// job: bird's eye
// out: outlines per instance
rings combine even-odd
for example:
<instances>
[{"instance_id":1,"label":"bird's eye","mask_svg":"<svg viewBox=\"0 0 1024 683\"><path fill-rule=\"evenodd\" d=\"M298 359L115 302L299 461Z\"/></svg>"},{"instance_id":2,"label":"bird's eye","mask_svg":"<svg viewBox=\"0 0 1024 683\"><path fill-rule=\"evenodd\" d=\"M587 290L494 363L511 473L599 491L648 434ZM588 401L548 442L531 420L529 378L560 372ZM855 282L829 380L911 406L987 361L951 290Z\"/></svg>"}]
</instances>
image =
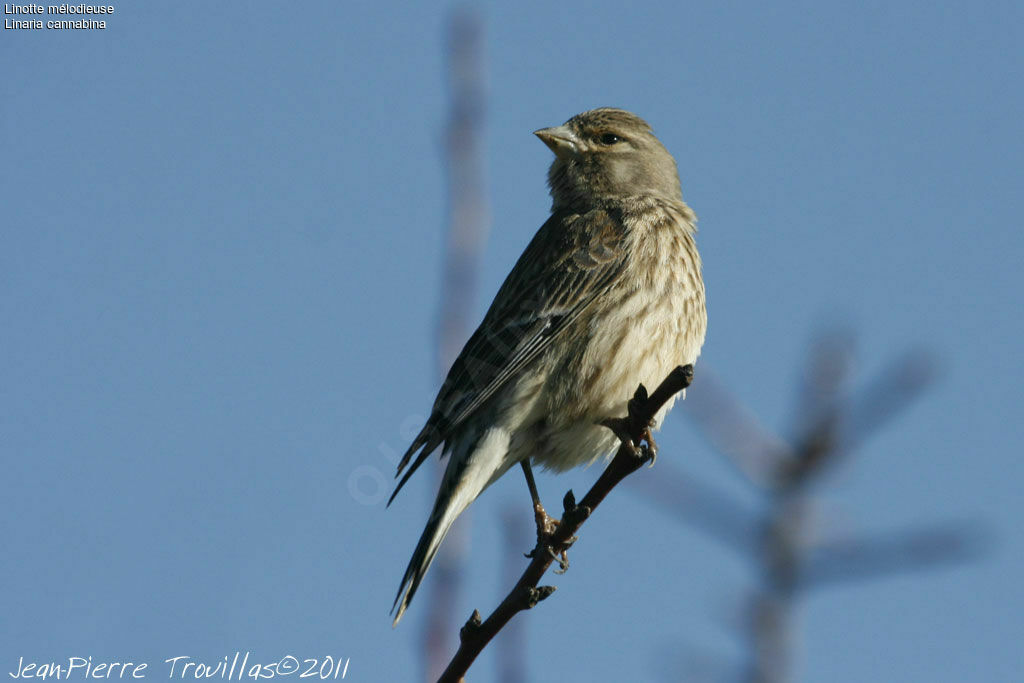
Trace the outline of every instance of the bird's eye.
<instances>
[{"instance_id":1,"label":"bird's eye","mask_svg":"<svg viewBox=\"0 0 1024 683\"><path fill-rule=\"evenodd\" d=\"M599 139L602 145L612 145L618 142L622 139L617 135L613 133L604 133Z\"/></svg>"}]
</instances>

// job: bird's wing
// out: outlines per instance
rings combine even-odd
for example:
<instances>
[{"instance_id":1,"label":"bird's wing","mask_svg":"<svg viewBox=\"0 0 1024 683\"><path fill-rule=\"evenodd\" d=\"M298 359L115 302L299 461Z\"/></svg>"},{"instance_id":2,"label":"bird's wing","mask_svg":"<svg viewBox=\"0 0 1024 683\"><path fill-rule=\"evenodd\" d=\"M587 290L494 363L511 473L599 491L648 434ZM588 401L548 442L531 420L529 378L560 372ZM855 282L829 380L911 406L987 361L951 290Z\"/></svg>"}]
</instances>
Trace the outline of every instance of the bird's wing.
<instances>
[{"instance_id":1,"label":"bird's wing","mask_svg":"<svg viewBox=\"0 0 1024 683\"><path fill-rule=\"evenodd\" d=\"M626 228L618 212L596 210L583 214L554 214L541 228L530 243L501 287L486 315L453 364L435 402L431 417L399 463L397 475L401 473L415 452L422 450L391 496L391 500L428 455L504 384L533 360L594 301L607 289L626 263Z\"/></svg>"}]
</instances>

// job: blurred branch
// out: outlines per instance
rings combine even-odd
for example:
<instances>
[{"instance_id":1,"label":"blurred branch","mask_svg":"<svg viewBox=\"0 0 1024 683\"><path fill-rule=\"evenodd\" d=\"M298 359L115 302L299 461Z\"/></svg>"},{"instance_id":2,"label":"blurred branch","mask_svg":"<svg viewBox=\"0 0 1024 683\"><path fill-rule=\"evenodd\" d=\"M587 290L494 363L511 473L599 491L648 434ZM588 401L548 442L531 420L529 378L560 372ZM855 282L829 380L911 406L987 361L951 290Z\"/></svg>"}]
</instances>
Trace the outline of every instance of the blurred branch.
<instances>
[{"instance_id":1,"label":"blurred branch","mask_svg":"<svg viewBox=\"0 0 1024 683\"><path fill-rule=\"evenodd\" d=\"M447 176L449 219L438 333L438 374L443 378L466 341L477 288L479 259L488 231L489 221L486 194L484 187L483 136L485 85L483 70L483 22L475 11L460 9L451 14L448 29L447 44L449 87L451 95L449 117L444 137L445 168Z\"/></svg>"},{"instance_id":2,"label":"blurred branch","mask_svg":"<svg viewBox=\"0 0 1024 683\"><path fill-rule=\"evenodd\" d=\"M868 580L904 572L913 572L977 560L989 549L991 533L987 525L972 519L926 527L878 537L821 543L809 548L801 580L802 586L809 589L833 583Z\"/></svg>"},{"instance_id":3,"label":"blurred branch","mask_svg":"<svg viewBox=\"0 0 1024 683\"><path fill-rule=\"evenodd\" d=\"M496 642L498 653L498 680L502 683L524 683L527 679L525 667L526 661L525 632L522 619L505 625L503 637ZM504 546L509 550L508 556L513 557L527 544L527 531L521 515L521 507L509 505L503 512L502 526L505 532ZM510 585L517 580L517 570L512 562L505 564L505 578Z\"/></svg>"},{"instance_id":4,"label":"blurred branch","mask_svg":"<svg viewBox=\"0 0 1024 683\"><path fill-rule=\"evenodd\" d=\"M554 592L554 586L538 587L538 583L557 556L565 552L576 540L575 534L590 515L618 483L656 456L656 448L649 431L653 417L669 398L689 386L693 375L692 366L676 368L649 397L642 384L629 402L628 416L621 418L611 418L603 422L619 436L621 445L614 458L582 500L577 505L571 490L565 495L563 517L550 537L538 534L537 546L531 555L532 560L518 581L502 602L486 620L482 620L479 612L475 611L460 632L461 645L437 683L453 683L460 682L478 655L506 624L519 612L531 608Z\"/></svg>"},{"instance_id":5,"label":"blurred branch","mask_svg":"<svg viewBox=\"0 0 1024 683\"><path fill-rule=\"evenodd\" d=\"M627 485L644 500L651 502L669 513L682 518L713 540L721 542L745 556L749 556L754 545L757 531L755 513L742 507L721 490L700 481L666 463L659 467L659 477L632 478Z\"/></svg>"},{"instance_id":6,"label":"blurred branch","mask_svg":"<svg viewBox=\"0 0 1024 683\"><path fill-rule=\"evenodd\" d=\"M468 336L477 287L480 255L487 235L489 222L483 171L482 132L484 119L483 26L480 18L474 11L463 9L452 12L447 29L446 46L450 100L449 117L444 136L444 155L447 180L449 216L437 333L437 374L442 381ZM449 639L463 563L468 543L470 515L461 516L449 533L448 541L439 551L428 597L423 640L425 680L434 680L443 667L452 648ZM438 467L437 476L441 478L444 467Z\"/></svg>"},{"instance_id":7,"label":"blurred branch","mask_svg":"<svg viewBox=\"0 0 1024 683\"><path fill-rule=\"evenodd\" d=\"M736 679L735 664L725 655L713 654L694 643L683 642L664 647L657 657L655 671L659 678L676 683L681 680L687 683L718 683Z\"/></svg>"},{"instance_id":8,"label":"blurred branch","mask_svg":"<svg viewBox=\"0 0 1024 683\"><path fill-rule=\"evenodd\" d=\"M780 437L763 427L754 415L737 401L713 372L702 366L700 389L688 395L685 404L686 409L700 425L709 443L743 474L755 484L767 484L774 464L791 456L791 446Z\"/></svg>"},{"instance_id":9,"label":"blurred branch","mask_svg":"<svg viewBox=\"0 0 1024 683\"><path fill-rule=\"evenodd\" d=\"M929 355L922 351L906 352L889 363L880 375L856 396L846 397L840 395L841 385L836 385L827 390L809 385L807 392L819 396L819 401L813 419L802 419L803 425L792 456L788 461L788 465L777 469L775 479L776 485L787 486L797 483L803 484L806 478L818 476L825 465L833 466L918 398L934 377L934 363ZM820 359L812 353L812 370Z\"/></svg>"},{"instance_id":10,"label":"blurred branch","mask_svg":"<svg viewBox=\"0 0 1024 683\"><path fill-rule=\"evenodd\" d=\"M798 381L792 420L797 433L809 433L815 431L814 424L822 421L827 413L834 413L836 397L840 395L854 365L853 350L855 341L852 333L844 329L836 329L821 333L812 341L803 373Z\"/></svg>"},{"instance_id":11,"label":"blurred branch","mask_svg":"<svg viewBox=\"0 0 1024 683\"><path fill-rule=\"evenodd\" d=\"M948 523L880 537L810 544L812 491L822 476L924 392L934 376L934 362L921 349L908 352L890 362L876 380L852 396L845 389L853 363L851 335L844 333L822 335L812 346L796 404L797 437L787 442L768 431L721 384L703 370L700 389L686 401L687 410L703 429L710 442L751 481L766 503L760 520L748 519L742 507L717 492L681 474L665 473L654 482L644 482L645 496L749 557L759 586L749 600L747 636L749 653L744 680L776 683L788 680L795 639L794 617L797 602L806 589L974 560L987 549L987 529L979 523Z\"/></svg>"},{"instance_id":12,"label":"blurred branch","mask_svg":"<svg viewBox=\"0 0 1024 683\"><path fill-rule=\"evenodd\" d=\"M848 405L848 416L844 424L846 433L842 443L844 449L851 450L858 446L870 435L876 432L923 394L936 377L936 362L930 354L920 349L908 351L892 360L872 383L862 390L858 398Z\"/></svg>"}]
</instances>

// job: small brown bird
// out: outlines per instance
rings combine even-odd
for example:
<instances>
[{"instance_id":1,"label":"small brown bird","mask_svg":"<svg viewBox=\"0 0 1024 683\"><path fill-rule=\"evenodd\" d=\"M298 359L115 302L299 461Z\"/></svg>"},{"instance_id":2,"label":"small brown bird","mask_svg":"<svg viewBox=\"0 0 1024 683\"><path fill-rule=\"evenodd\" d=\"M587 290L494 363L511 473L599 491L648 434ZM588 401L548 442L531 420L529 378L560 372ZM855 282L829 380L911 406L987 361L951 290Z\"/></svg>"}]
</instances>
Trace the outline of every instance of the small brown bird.
<instances>
[{"instance_id":1,"label":"small brown bird","mask_svg":"<svg viewBox=\"0 0 1024 683\"><path fill-rule=\"evenodd\" d=\"M520 462L529 476L529 462L560 472L613 454L619 439L599 421L626 414L626 404L639 383L654 387L675 367L696 362L706 331L705 294L695 239L695 215L683 201L675 162L644 120L622 109L600 108L577 115L562 125L534 132L556 154L547 176L553 200L552 214L531 241L498 292L485 317L452 366L433 406L431 416L400 462L396 478L416 453L417 457L398 484L389 504L411 475L442 442L449 461L430 517L403 577L392 611L397 626L452 523L485 488ZM655 419L658 426L672 404L671 400Z\"/></svg>"}]
</instances>

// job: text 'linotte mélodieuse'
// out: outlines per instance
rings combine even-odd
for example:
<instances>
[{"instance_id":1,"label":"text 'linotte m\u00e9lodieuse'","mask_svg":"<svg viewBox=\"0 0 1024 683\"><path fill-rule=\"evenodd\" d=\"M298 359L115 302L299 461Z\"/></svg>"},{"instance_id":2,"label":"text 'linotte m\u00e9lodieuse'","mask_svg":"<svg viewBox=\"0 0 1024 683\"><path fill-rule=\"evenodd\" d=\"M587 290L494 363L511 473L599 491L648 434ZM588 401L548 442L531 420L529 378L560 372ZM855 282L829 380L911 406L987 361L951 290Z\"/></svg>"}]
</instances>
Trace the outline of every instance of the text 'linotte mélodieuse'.
<instances>
[{"instance_id":1,"label":"text 'linotte m\u00e9lodieuse'","mask_svg":"<svg viewBox=\"0 0 1024 683\"><path fill-rule=\"evenodd\" d=\"M113 14L115 8L111 5L62 4L54 5L32 4L4 4L4 29L27 29L31 30L52 29L107 29L106 19L93 18L98 15L105 16ZM18 18L9 18L8 14L20 17L29 17L41 15L64 17L60 19Z\"/></svg>"}]
</instances>

